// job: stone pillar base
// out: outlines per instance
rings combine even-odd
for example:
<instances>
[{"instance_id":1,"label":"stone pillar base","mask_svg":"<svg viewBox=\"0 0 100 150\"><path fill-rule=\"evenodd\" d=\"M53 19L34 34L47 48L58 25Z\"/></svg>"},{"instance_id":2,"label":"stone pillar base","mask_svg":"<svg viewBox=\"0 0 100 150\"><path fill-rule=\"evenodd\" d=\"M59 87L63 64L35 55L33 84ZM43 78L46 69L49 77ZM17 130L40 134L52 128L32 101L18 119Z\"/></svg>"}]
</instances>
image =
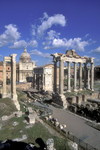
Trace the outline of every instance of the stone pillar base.
<instances>
[{"instance_id":1,"label":"stone pillar base","mask_svg":"<svg viewBox=\"0 0 100 150\"><path fill-rule=\"evenodd\" d=\"M91 89L91 91L94 91L94 89Z\"/></svg>"},{"instance_id":2,"label":"stone pillar base","mask_svg":"<svg viewBox=\"0 0 100 150\"><path fill-rule=\"evenodd\" d=\"M17 98L17 93L16 95L12 95L12 99L15 105L17 110L20 111L20 105Z\"/></svg>"},{"instance_id":3,"label":"stone pillar base","mask_svg":"<svg viewBox=\"0 0 100 150\"><path fill-rule=\"evenodd\" d=\"M2 98L6 98L7 97L7 93L3 93L2 96Z\"/></svg>"},{"instance_id":4,"label":"stone pillar base","mask_svg":"<svg viewBox=\"0 0 100 150\"><path fill-rule=\"evenodd\" d=\"M71 92L71 90L67 90L67 92Z\"/></svg>"},{"instance_id":5,"label":"stone pillar base","mask_svg":"<svg viewBox=\"0 0 100 150\"><path fill-rule=\"evenodd\" d=\"M63 106L64 109L68 108L67 107L67 102L66 98L64 94L60 94L56 93L58 94L53 94L52 98L56 104Z\"/></svg>"},{"instance_id":6,"label":"stone pillar base","mask_svg":"<svg viewBox=\"0 0 100 150\"><path fill-rule=\"evenodd\" d=\"M75 89L74 88L74 92L77 92L79 90Z\"/></svg>"},{"instance_id":7,"label":"stone pillar base","mask_svg":"<svg viewBox=\"0 0 100 150\"><path fill-rule=\"evenodd\" d=\"M84 89L81 88L78 90L82 91Z\"/></svg>"},{"instance_id":8,"label":"stone pillar base","mask_svg":"<svg viewBox=\"0 0 100 150\"><path fill-rule=\"evenodd\" d=\"M12 94L11 98L13 99L11 100L17 100L17 94Z\"/></svg>"}]
</instances>

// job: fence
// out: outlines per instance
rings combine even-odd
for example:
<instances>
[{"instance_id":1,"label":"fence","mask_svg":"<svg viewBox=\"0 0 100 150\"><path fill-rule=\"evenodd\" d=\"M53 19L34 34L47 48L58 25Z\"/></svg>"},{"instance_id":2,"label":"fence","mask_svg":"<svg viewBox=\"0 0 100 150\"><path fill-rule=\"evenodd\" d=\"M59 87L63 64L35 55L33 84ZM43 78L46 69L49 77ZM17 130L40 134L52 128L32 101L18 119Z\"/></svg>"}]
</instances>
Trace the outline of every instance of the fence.
<instances>
[{"instance_id":1,"label":"fence","mask_svg":"<svg viewBox=\"0 0 100 150\"><path fill-rule=\"evenodd\" d=\"M73 135L71 134L73 133L67 132L64 130L62 130L58 127L57 127L49 121L48 121L43 118L42 118L46 123L52 127L58 132L66 138L72 141L73 142L77 143L78 145L78 150L100 150L96 148L95 148L87 143L83 142L84 141L80 139Z\"/></svg>"}]
</instances>

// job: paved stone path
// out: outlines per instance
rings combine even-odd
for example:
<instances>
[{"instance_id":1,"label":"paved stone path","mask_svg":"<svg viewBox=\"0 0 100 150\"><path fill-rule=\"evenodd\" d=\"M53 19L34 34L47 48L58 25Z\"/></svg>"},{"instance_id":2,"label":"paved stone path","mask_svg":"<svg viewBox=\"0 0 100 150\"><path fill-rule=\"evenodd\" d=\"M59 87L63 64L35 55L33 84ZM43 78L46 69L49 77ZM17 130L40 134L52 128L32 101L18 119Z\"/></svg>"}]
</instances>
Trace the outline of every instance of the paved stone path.
<instances>
[{"instance_id":1,"label":"paved stone path","mask_svg":"<svg viewBox=\"0 0 100 150\"><path fill-rule=\"evenodd\" d=\"M66 129L65 127L66 131L69 131L74 135L83 141L89 144L95 148L98 148L96 149L100 150L100 131L97 130L86 124L86 120L76 115L72 114L72 113L65 110L56 108L50 105L49 107L52 111L53 109L53 117L58 119L58 120L61 124L65 124L67 125Z\"/></svg>"}]
</instances>

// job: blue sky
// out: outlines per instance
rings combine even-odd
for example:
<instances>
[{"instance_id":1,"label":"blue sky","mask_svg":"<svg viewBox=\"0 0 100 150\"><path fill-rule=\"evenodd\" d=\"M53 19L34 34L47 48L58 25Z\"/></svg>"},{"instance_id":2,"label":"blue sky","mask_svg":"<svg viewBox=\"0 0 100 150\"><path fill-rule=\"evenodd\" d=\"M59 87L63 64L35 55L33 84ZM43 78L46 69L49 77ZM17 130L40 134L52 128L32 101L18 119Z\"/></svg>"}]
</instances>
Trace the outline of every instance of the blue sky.
<instances>
[{"instance_id":1,"label":"blue sky","mask_svg":"<svg viewBox=\"0 0 100 150\"><path fill-rule=\"evenodd\" d=\"M5 56L7 56L13 53L17 53L17 61L19 60L19 56L23 51L26 46L28 51L31 55L31 59L36 61L37 65L42 65L47 64L52 62L52 57L51 59L50 54L58 52L61 53L65 53L66 50L71 49L75 49L79 55L91 57L95 57L95 64L100 66L100 1L98 0L42 0L0 0L0 61Z\"/></svg>"}]
</instances>

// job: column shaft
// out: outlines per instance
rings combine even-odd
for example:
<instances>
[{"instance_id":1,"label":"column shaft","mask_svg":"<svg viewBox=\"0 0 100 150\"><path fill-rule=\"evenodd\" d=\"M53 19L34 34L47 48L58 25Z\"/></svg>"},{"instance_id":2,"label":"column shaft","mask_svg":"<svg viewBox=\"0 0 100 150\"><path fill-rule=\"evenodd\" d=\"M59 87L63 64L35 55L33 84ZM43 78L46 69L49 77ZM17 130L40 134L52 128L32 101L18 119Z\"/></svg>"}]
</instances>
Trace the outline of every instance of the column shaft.
<instances>
[{"instance_id":1,"label":"column shaft","mask_svg":"<svg viewBox=\"0 0 100 150\"><path fill-rule=\"evenodd\" d=\"M87 87L87 64L85 62L84 67L84 89L88 88Z\"/></svg>"},{"instance_id":2,"label":"column shaft","mask_svg":"<svg viewBox=\"0 0 100 150\"><path fill-rule=\"evenodd\" d=\"M78 90L76 88L76 86L77 82L76 84L77 80L77 65L78 64L74 63L74 91Z\"/></svg>"},{"instance_id":3,"label":"column shaft","mask_svg":"<svg viewBox=\"0 0 100 150\"><path fill-rule=\"evenodd\" d=\"M64 65L63 60L60 60L59 63L60 63L59 66L59 94L63 94L64 82Z\"/></svg>"},{"instance_id":4,"label":"column shaft","mask_svg":"<svg viewBox=\"0 0 100 150\"><path fill-rule=\"evenodd\" d=\"M54 91L56 94L57 90L57 61L55 59L54 64Z\"/></svg>"},{"instance_id":5,"label":"column shaft","mask_svg":"<svg viewBox=\"0 0 100 150\"><path fill-rule=\"evenodd\" d=\"M88 88L90 91L90 69L88 67Z\"/></svg>"},{"instance_id":6,"label":"column shaft","mask_svg":"<svg viewBox=\"0 0 100 150\"><path fill-rule=\"evenodd\" d=\"M94 91L94 65L95 64L91 63L91 90Z\"/></svg>"},{"instance_id":7,"label":"column shaft","mask_svg":"<svg viewBox=\"0 0 100 150\"><path fill-rule=\"evenodd\" d=\"M68 80L67 78L68 84L68 90L66 91L70 92L71 91L70 87L71 89L70 84L70 62L68 62Z\"/></svg>"},{"instance_id":8,"label":"column shaft","mask_svg":"<svg viewBox=\"0 0 100 150\"><path fill-rule=\"evenodd\" d=\"M16 86L16 62L15 57L16 59L16 54L12 54L11 57L11 92L12 96L11 94L13 100L17 100Z\"/></svg>"},{"instance_id":9,"label":"column shaft","mask_svg":"<svg viewBox=\"0 0 100 150\"><path fill-rule=\"evenodd\" d=\"M82 63L80 63L79 66L79 90L82 90Z\"/></svg>"}]
</instances>

